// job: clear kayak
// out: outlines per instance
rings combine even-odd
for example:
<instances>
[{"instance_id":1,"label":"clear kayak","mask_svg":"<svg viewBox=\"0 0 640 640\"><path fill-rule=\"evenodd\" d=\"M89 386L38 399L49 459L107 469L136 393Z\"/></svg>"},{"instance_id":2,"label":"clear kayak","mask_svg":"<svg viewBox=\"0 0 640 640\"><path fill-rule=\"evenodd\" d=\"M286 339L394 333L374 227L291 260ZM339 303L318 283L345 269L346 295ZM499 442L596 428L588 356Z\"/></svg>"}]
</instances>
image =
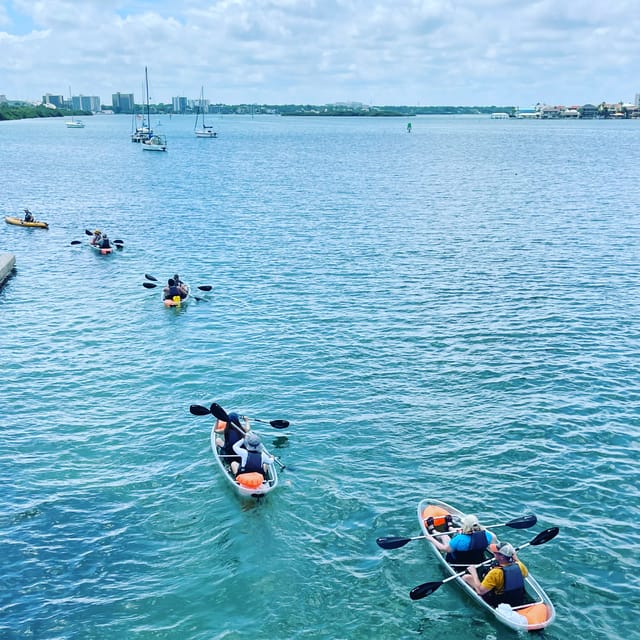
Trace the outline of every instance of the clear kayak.
<instances>
[{"instance_id":1,"label":"clear kayak","mask_svg":"<svg viewBox=\"0 0 640 640\"><path fill-rule=\"evenodd\" d=\"M89 246L97 252L98 254L103 255L108 255L112 253L113 251L113 247L108 247L104 248L98 245L99 244L93 244L90 240L89 242Z\"/></svg>"},{"instance_id":2,"label":"clear kayak","mask_svg":"<svg viewBox=\"0 0 640 640\"><path fill-rule=\"evenodd\" d=\"M235 476L230 467L231 461L238 458L232 455L226 455L220 446L218 439L223 442L224 436L225 422L217 420L211 432L211 447L217 463L226 481L242 497L261 497L275 489L278 484L278 476L275 464L267 465L267 473L265 477L258 473L248 473ZM263 451L268 454L263 444Z\"/></svg>"},{"instance_id":3,"label":"clear kayak","mask_svg":"<svg viewBox=\"0 0 640 640\"><path fill-rule=\"evenodd\" d=\"M492 615L500 622L510 628L519 631L531 631L543 629L551 624L555 619L555 610L549 598L537 581L529 574L525 579L525 604L515 607L511 607L505 604L501 604L494 608L488 603L469 585L459 576L454 580L479 606ZM427 529L426 520L429 516L434 517L434 522L437 531L442 532L446 531L444 517L449 514L453 517L454 525L459 525L465 513L441 501L433 499L424 499L418 504L417 513L421 528L425 537L431 537ZM461 567L449 565L444 554L434 544L428 543L427 547L433 552L449 576L457 575L461 571ZM494 557L487 549L485 553L487 560Z\"/></svg>"}]
</instances>

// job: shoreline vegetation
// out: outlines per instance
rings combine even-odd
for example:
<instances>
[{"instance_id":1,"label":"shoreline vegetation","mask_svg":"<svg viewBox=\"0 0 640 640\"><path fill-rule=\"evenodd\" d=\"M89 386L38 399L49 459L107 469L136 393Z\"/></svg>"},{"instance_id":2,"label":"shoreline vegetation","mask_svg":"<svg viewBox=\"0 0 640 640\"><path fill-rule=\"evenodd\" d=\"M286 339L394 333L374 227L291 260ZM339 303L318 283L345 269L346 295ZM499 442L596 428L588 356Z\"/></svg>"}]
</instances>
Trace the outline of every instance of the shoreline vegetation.
<instances>
[{"instance_id":1,"label":"shoreline vegetation","mask_svg":"<svg viewBox=\"0 0 640 640\"><path fill-rule=\"evenodd\" d=\"M506 107L502 106L394 106L372 107L332 105L254 105L249 104L231 105L210 105L209 114L244 114L255 115L266 114L287 116L394 117L409 117L421 115L478 115L499 112L515 114L516 108L511 106ZM52 109L43 105L18 105L4 102L0 107L0 121L34 118L79 116L92 116L93 112L64 109ZM161 103L148 106L151 114L174 114L172 105ZM113 113L109 107L103 105L103 113ZM142 113L142 106L136 106L135 113ZM191 109L184 114L192 114Z\"/></svg>"},{"instance_id":2,"label":"shoreline vegetation","mask_svg":"<svg viewBox=\"0 0 640 640\"><path fill-rule=\"evenodd\" d=\"M61 117L78 116L89 116L93 115L91 111L57 109L53 110L42 105L36 106L28 105L28 106L4 104L0 104L0 121L36 118Z\"/></svg>"},{"instance_id":3,"label":"shoreline vegetation","mask_svg":"<svg viewBox=\"0 0 640 640\"><path fill-rule=\"evenodd\" d=\"M544 119L567 118L593 118L640 119L640 106L620 103L608 104L604 102L598 105L589 104L569 107L538 104L533 109L522 109L512 106L370 106L359 103L339 103L323 105L300 105L292 104L278 105L256 104L209 104L206 114L213 115L276 115L294 117L314 116L319 117L401 117L408 118L425 115L487 115L498 118L537 118ZM123 111L113 110L110 105L101 105L101 110L97 112L56 108L42 104L35 105L19 101L0 103L0 121L33 118L128 114L141 116L145 111L142 105L134 105L134 111ZM149 106L149 113L155 115L193 115L195 112L193 106L175 113L172 104L160 103Z\"/></svg>"}]
</instances>

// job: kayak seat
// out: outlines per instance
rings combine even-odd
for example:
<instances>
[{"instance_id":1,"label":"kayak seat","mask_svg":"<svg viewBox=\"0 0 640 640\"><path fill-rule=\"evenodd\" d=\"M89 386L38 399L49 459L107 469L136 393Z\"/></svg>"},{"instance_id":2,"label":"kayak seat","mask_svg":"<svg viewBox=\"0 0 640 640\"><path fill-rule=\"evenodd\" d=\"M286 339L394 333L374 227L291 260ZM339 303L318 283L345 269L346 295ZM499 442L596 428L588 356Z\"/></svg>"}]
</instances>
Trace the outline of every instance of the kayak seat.
<instances>
[{"instance_id":1,"label":"kayak seat","mask_svg":"<svg viewBox=\"0 0 640 640\"><path fill-rule=\"evenodd\" d=\"M450 515L447 510L435 505L427 505L423 511L422 514L423 521L426 523L427 518L433 517L434 521L434 525L436 528L445 526L446 521L445 519L447 515Z\"/></svg>"}]
</instances>

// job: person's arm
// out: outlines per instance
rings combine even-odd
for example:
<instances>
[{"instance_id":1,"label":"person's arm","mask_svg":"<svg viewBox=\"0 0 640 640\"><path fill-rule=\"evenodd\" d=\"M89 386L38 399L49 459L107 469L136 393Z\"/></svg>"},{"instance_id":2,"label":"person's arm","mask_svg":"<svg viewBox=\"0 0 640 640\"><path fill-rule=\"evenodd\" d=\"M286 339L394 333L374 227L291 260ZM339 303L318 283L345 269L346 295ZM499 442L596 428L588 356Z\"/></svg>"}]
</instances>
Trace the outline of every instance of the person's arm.
<instances>
[{"instance_id":1,"label":"person's arm","mask_svg":"<svg viewBox=\"0 0 640 640\"><path fill-rule=\"evenodd\" d=\"M245 461L247 452L246 448L243 447L244 443L244 438L241 439L234 443L232 448L235 453L242 458L243 463Z\"/></svg>"},{"instance_id":2,"label":"person's arm","mask_svg":"<svg viewBox=\"0 0 640 640\"><path fill-rule=\"evenodd\" d=\"M443 536L437 537L429 535L428 540L439 550L443 552L449 553L453 550L450 545L450 538L447 536Z\"/></svg>"},{"instance_id":3,"label":"person's arm","mask_svg":"<svg viewBox=\"0 0 640 640\"><path fill-rule=\"evenodd\" d=\"M479 595L483 595L489 592L492 588L486 586L485 582L491 573L490 571L482 582L480 582L477 572L477 569L475 565L470 565L467 569L469 576L465 576L465 580L470 584Z\"/></svg>"}]
</instances>

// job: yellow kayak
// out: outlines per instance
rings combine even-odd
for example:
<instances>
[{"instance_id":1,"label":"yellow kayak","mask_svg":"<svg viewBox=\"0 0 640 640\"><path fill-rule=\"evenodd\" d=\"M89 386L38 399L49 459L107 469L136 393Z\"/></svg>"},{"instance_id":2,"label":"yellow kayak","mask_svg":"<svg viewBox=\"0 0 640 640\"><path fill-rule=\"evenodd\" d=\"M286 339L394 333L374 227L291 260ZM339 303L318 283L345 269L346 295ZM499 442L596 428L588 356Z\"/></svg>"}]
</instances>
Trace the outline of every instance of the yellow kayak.
<instances>
[{"instance_id":1,"label":"yellow kayak","mask_svg":"<svg viewBox=\"0 0 640 640\"><path fill-rule=\"evenodd\" d=\"M20 218L6 216L5 221L6 223L18 226L37 228L41 228L48 229L48 223L40 221L27 222Z\"/></svg>"}]
</instances>

